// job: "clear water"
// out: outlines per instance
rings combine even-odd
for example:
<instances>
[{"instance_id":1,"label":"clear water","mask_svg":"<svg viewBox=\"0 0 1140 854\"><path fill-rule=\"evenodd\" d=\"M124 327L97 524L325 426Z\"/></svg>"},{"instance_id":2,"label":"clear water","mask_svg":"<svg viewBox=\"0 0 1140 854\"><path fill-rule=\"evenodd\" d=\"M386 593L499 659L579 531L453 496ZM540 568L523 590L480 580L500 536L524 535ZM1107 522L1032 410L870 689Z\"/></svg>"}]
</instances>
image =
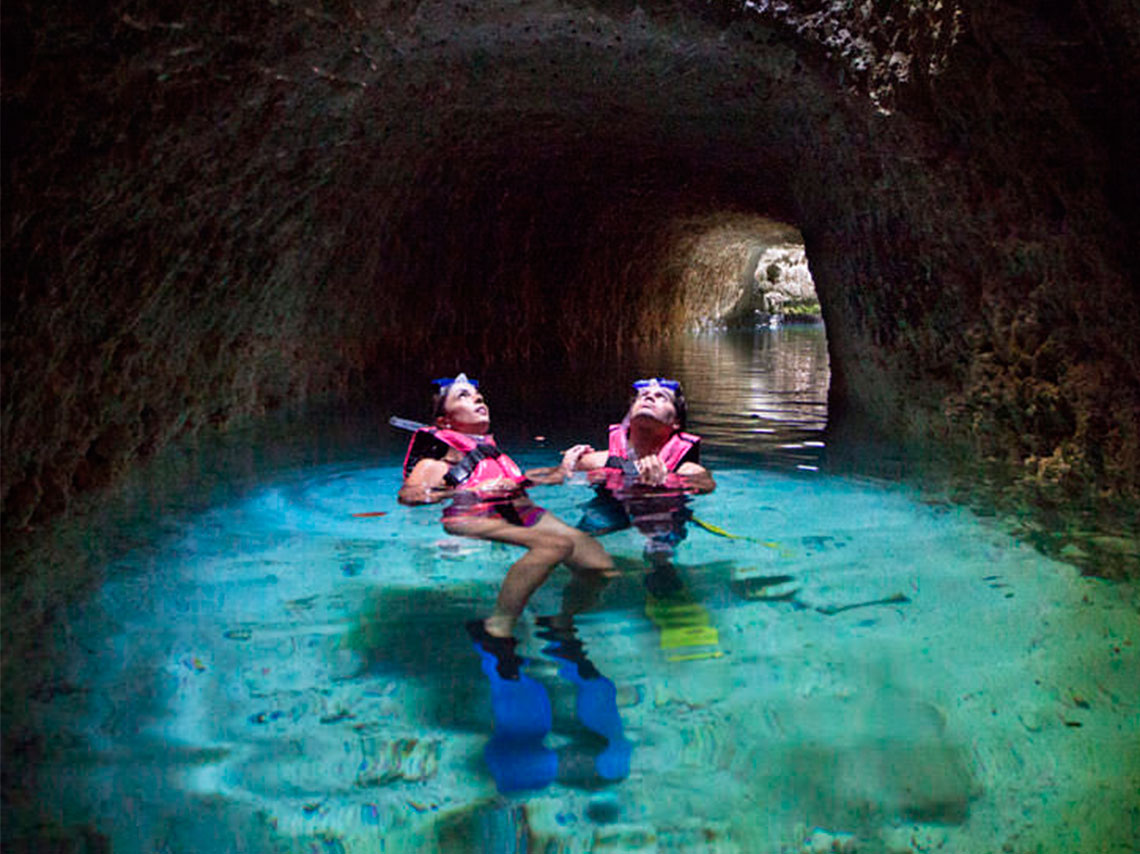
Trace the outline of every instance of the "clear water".
<instances>
[{"instance_id":1,"label":"clear water","mask_svg":"<svg viewBox=\"0 0 1140 854\"><path fill-rule=\"evenodd\" d=\"M371 424L341 438L292 435L272 464L235 465L233 456L198 453L179 476L199 478L196 504L174 509L151 482L113 522L85 532L92 552L108 554L97 584L70 604L42 648L52 677L30 699L27 715L44 738L31 813L76 851L153 852L808 852L1127 852L1140 844L1140 598L1134 586L1083 578L964 509L928 502L906 485L829 473L826 455L826 347L819 327L788 327L749 335L695 337L631 356L630 371L678 376L689 390L691 430L702 434L719 489L693 503L695 516L734 538L693 525L675 555L682 589L663 602L646 591L641 534L626 530L602 538L623 571L577 625L589 659L612 686L629 752L629 776L608 781L597 772L604 744L577 720L575 684L536 633L535 616L558 612L569 575L560 569L534 599L519 632L526 673L550 699L554 725L540 746L557 759L557 777L537 790L501 794L483 755L492 731L492 685L463 627L491 606L512 550L444 535L435 508L402 508L396 502L403 439ZM590 377L514 393L487 381L501 443L525 464L548 464L569 440L603 441L605 423L620 417L625 391ZM535 500L573 523L591 491L575 483L532 490ZM590 403L582 412L565 404L575 388Z\"/></svg>"}]
</instances>

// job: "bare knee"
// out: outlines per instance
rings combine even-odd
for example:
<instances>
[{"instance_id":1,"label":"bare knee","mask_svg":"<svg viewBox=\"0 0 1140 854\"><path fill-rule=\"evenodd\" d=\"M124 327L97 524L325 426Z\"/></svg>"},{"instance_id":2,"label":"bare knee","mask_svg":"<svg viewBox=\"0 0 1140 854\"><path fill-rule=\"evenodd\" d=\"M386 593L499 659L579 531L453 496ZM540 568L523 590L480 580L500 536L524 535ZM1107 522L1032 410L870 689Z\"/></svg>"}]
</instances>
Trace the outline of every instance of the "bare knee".
<instances>
[{"instance_id":1,"label":"bare knee","mask_svg":"<svg viewBox=\"0 0 1140 854\"><path fill-rule=\"evenodd\" d=\"M541 543L537 544L532 551L541 554L552 565L562 562L570 558L574 551L574 543L569 537L558 534L551 534L544 537Z\"/></svg>"},{"instance_id":2,"label":"bare knee","mask_svg":"<svg viewBox=\"0 0 1140 854\"><path fill-rule=\"evenodd\" d=\"M572 542L573 548L572 554L568 562L576 569L606 572L612 570L614 566L612 558L609 554L595 538L582 532L576 532Z\"/></svg>"}]
</instances>

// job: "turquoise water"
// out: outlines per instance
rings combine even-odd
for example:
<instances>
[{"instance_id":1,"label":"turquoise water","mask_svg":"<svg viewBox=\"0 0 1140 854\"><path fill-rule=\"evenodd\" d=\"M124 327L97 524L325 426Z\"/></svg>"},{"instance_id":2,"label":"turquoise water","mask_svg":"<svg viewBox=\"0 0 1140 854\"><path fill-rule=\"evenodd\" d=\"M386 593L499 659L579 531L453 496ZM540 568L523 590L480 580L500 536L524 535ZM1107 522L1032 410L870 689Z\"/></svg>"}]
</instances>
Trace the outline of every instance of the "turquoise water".
<instances>
[{"instance_id":1,"label":"turquoise water","mask_svg":"<svg viewBox=\"0 0 1140 854\"><path fill-rule=\"evenodd\" d=\"M397 505L403 439L377 430L318 453L301 443L253 476L197 461L209 484L193 504L148 521L161 505L125 511L129 532L105 526L88 537L117 539L95 585L72 601L44 643L54 685L28 702L44 740L33 811L91 851L138 852L498 852L1135 851L1140 840L1140 596L1134 586L1091 580L1013 538L997 521L928 499L905 484L828 472L826 421L827 359L821 328L790 328L742 336L697 336L634 358L634 370L680 376L690 396L690 429L703 435L718 490L692 503L694 515L732 538L692 525L675 552L678 588L656 597L647 589L641 535L629 529L601 539L622 570L576 626L590 662L611 685L628 753L628 773L615 781L598 772L606 744L583 726L575 704L581 688L538 634L537 616L558 613L569 576L563 568L535 596L518 632L525 674L551 702L552 727L541 743L557 772L541 789L500 793L486 759L496 681L485 674L463 623L490 610L512 549L446 536L433 509ZM620 417L624 391L600 393L585 411L560 420L563 392L524 395L528 420L514 419L487 382L501 443L524 464L549 464L572 438L603 442L604 424ZM532 489L534 499L572 523L593 493L584 482Z\"/></svg>"}]
</instances>

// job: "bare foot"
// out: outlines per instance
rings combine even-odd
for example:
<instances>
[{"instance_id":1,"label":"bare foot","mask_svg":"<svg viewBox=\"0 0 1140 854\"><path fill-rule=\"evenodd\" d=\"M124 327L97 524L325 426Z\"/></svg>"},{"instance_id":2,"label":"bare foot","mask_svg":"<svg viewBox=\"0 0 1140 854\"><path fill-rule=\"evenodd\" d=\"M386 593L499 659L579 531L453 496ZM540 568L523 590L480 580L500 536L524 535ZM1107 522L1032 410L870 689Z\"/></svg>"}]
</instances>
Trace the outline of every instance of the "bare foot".
<instances>
[{"instance_id":1,"label":"bare foot","mask_svg":"<svg viewBox=\"0 0 1140 854\"><path fill-rule=\"evenodd\" d=\"M515 618L508 615L494 614L484 620L484 626L488 634L495 637L505 638L512 636L514 627L516 622Z\"/></svg>"}]
</instances>

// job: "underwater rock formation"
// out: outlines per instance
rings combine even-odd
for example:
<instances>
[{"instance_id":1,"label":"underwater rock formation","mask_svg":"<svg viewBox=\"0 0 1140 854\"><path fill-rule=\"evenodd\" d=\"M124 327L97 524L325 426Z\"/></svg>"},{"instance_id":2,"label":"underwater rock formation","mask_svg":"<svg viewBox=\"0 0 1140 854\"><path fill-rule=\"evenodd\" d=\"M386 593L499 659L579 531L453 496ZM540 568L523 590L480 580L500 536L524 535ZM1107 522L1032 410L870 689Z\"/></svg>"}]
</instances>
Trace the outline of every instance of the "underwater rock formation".
<instances>
[{"instance_id":1,"label":"underwater rock formation","mask_svg":"<svg viewBox=\"0 0 1140 854\"><path fill-rule=\"evenodd\" d=\"M420 370L451 369L456 359L534 359L553 349L581 355L689 327L695 292L714 284L684 273L685 241L728 215L777 218L801 231L829 333L833 418L867 420L901 437L947 443L964 456L1011 468L1035 502L1135 501L1140 493L1140 353L1136 294L1138 18L1133 4L1103 0L1058 10L1029 2L607 2L206 2L191 9L152 0L117 6L57 1L4 5L3 514L8 531L58 517L76 494L101 487L175 437L281 407L363 393L412 362ZM732 305L731 294L697 299Z\"/></svg>"}]
</instances>

